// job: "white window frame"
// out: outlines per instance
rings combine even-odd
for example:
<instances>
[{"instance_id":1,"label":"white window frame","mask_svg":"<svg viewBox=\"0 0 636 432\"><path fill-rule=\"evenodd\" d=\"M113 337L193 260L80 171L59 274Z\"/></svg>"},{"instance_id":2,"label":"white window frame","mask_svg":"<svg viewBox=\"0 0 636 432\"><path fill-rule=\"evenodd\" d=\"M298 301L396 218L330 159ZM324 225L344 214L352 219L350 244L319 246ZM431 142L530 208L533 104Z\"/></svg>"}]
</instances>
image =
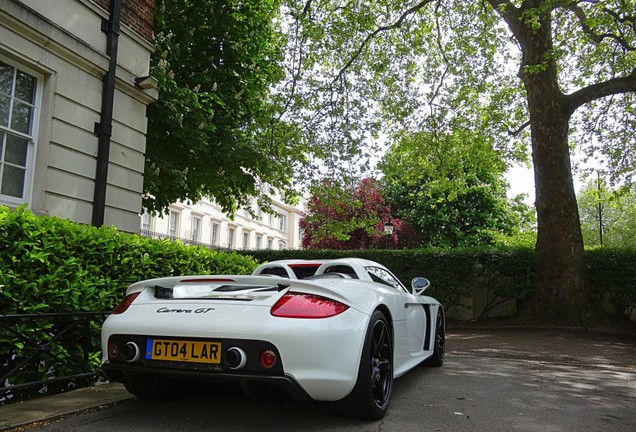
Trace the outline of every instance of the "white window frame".
<instances>
[{"instance_id":1,"label":"white window frame","mask_svg":"<svg viewBox=\"0 0 636 432\"><path fill-rule=\"evenodd\" d=\"M201 217L196 215L192 215L191 218L191 223L190 240L194 242L200 242L201 234L202 219Z\"/></svg>"},{"instance_id":2,"label":"white window frame","mask_svg":"<svg viewBox=\"0 0 636 432\"><path fill-rule=\"evenodd\" d=\"M228 234L227 241L227 245L228 249L233 249L235 245L236 227L230 226L229 228L228 226L227 236Z\"/></svg>"},{"instance_id":3,"label":"white window frame","mask_svg":"<svg viewBox=\"0 0 636 432\"><path fill-rule=\"evenodd\" d=\"M278 217L278 227L279 231L287 232L287 215L283 214L279 214Z\"/></svg>"},{"instance_id":4,"label":"white window frame","mask_svg":"<svg viewBox=\"0 0 636 432\"><path fill-rule=\"evenodd\" d=\"M214 222L211 222L210 231L210 241L211 245L216 246L220 245L219 244L219 240L220 224L217 222L212 221Z\"/></svg>"},{"instance_id":5,"label":"white window frame","mask_svg":"<svg viewBox=\"0 0 636 432\"><path fill-rule=\"evenodd\" d=\"M152 217L149 213L145 212L141 215L141 227L140 225L141 230L150 231L152 231Z\"/></svg>"},{"instance_id":6,"label":"white window frame","mask_svg":"<svg viewBox=\"0 0 636 432\"><path fill-rule=\"evenodd\" d=\"M179 211L174 210L170 210L169 214L168 229L168 233L169 237L175 239L179 238L180 222L180 217L181 215Z\"/></svg>"},{"instance_id":7,"label":"white window frame","mask_svg":"<svg viewBox=\"0 0 636 432\"><path fill-rule=\"evenodd\" d=\"M44 76L28 67L16 62L12 61L5 57L0 56L0 61L14 68L14 78L11 83L15 83L15 69L32 76L36 79L35 92L35 97L32 106L32 113L30 134L26 134L10 129L10 123L6 126L0 126L0 131L12 134L28 140L27 149L27 155L25 165L25 174L23 190L23 196L20 198L7 195L2 195L0 190L0 204L7 205L11 207L15 207L26 203L30 208L32 200L33 186L38 137L38 132L40 116ZM4 154L0 154L0 175L1 177L4 166ZM6 145L2 145L2 152L6 152ZM12 99L14 95L9 95Z\"/></svg>"},{"instance_id":8,"label":"white window frame","mask_svg":"<svg viewBox=\"0 0 636 432\"><path fill-rule=\"evenodd\" d=\"M250 232L243 231L243 242L242 247L244 250L248 250L249 248L249 246Z\"/></svg>"}]
</instances>

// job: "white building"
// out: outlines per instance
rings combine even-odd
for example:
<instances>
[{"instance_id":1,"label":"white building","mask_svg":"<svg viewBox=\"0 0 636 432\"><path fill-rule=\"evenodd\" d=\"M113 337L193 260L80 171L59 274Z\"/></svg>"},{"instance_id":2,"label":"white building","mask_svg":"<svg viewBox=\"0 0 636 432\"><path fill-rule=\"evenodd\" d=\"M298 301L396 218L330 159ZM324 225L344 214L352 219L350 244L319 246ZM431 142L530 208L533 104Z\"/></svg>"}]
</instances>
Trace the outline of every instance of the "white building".
<instances>
[{"instance_id":1,"label":"white building","mask_svg":"<svg viewBox=\"0 0 636 432\"><path fill-rule=\"evenodd\" d=\"M154 217L144 213L141 218L141 234L152 237L179 239L185 243L202 245L228 249L247 249L251 250L268 249L299 249L301 241L299 222L305 214L302 205L290 206L275 198L272 204L273 213L267 213L259 209L255 203L252 207L255 217L245 210L238 211L232 219L222 212L221 208L212 201L204 200L193 205L179 203L171 205L168 214L160 217Z\"/></svg>"},{"instance_id":2,"label":"white building","mask_svg":"<svg viewBox=\"0 0 636 432\"><path fill-rule=\"evenodd\" d=\"M157 99L158 93L147 80L142 83L142 78L147 77L150 64L154 0L137 1L121 0L0 0L0 204L13 208L25 204L37 214L46 214L83 223L113 225L126 232L138 232L142 195L147 120L146 107ZM105 110L104 103L112 94L113 100ZM106 135L107 150L100 144ZM101 215L95 223L96 208ZM103 115L110 110L112 119Z\"/></svg>"}]
</instances>

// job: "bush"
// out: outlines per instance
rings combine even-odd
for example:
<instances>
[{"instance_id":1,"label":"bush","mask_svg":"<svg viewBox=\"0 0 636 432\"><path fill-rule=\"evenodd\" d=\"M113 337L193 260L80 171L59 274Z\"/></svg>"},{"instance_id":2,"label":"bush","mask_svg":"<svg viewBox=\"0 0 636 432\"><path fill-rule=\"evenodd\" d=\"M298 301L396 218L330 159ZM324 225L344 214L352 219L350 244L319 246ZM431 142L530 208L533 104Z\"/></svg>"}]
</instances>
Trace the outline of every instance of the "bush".
<instances>
[{"instance_id":1,"label":"bush","mask_svg":"<svg viewBox=\"0 0 636 432\"><path fill-rule=\"evenodd\" d=\"M251 257L179 244L174 242L154 240L120 232L113 228L87 226L52 217L38 217L23 207L12 211L5 207L0 207L0 310L2 315L110 311L123 299L127 287L133 282L156 277L192 274L248 274L259 264ZM73 317L58 316L25 320L4 317L0 334L0 376L3 376L31 355L37 355L36 359L12 373L9 379L12 385L73 374L73 365L80 365L88 359L89 370L97 371L100 363L99 332L102 320L90 321L90 353L84 347L85 329L73 325ZM50 350L43 355L36 354L40 346L49 346ZM49 343L56 337L54 345Z\"/></svg>"},{"instance_id":2,"label":"bush","mask_svg":"<svg viewBox=\"0 0 636 432\"><path fill-rule=\"evenodd\" d=\"M474 302L474 317L485 320L497 305L513 301L516 305L531 295L536 267L535 254L532 247L520 245L482 248L448 249L370 250L341 251L325 250L313 250L253 251L245 252L262 261L291 258L310 259L330 259L353 256L372 260L384 264L409 288L412 277L426 276L433 284L427 293L437 298L447 310L460 310L467 299L484 298L484 303ZM611 313L622 318L629 318L636 308L636 250L598 248L586 250L587 271L593 289L601 303Z\"/></svg>"},{"instance_id":3,"label":"bush","mask_svg":"<svg viewBox=\"0 0 636 432\"><path fill-rule=\"evenodd\" d=\"M621 318L630 318L636 307L636 249L592 248L586 251L587 268L592 286L596 294L603 302L611 304L614 314Z\"/></svg>"},{"instance_id":4,"label":"bush","mask_svg":"<svg viewBox=\"0 0 636 432\"><path fill-rule=\"evenodd\" d=\"M384 264L399 278L406 287L410 287L410 282L414 277L421 276L428 278L432 284L427 293L436 298L443 304L446 310L461 309L467 299L477 295L485 296L487 300L476 315L482 320L498 305L510 300L523 299L530 293L535 266L534 251L526 247L509 248L500 247L496 248L435 249L375 250L337 251L329 250L317 250L253 251L245 252L262 261L291 258L310 259L330 259L355 256Z\"/></svg>"}]
</instances>

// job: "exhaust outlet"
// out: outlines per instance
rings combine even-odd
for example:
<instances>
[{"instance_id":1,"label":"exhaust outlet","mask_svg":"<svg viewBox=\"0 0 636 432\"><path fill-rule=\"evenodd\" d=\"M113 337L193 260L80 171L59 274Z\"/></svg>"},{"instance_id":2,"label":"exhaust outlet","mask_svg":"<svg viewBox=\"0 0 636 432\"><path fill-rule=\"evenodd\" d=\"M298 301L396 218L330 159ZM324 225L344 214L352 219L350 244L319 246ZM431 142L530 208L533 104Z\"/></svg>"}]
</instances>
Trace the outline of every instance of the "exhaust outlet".
<instances>
[{"instance_id":1,"label":"exhaust outlet","mask_svg":"<svg viewBox=\"0 0 636 432\"><path fill-rule=\"evenodd\" d=\"M140 350L138 345L134 342L127 342L121 351L121 358L129 362L134 362L140 359Z\"/></svg>"},{"instance_id":2,"label":"exhaust outlet","mask_svg":"<svg viewBox=\"0 0 636 432\"><path fill-rule=\"evenodd\" d=\"M245 352L241 349L237 347L230 347L225 353L225 363L228 368L232 370L237 370L242 368L246 365L247 359Z\"/></svg>"}]
</instances>

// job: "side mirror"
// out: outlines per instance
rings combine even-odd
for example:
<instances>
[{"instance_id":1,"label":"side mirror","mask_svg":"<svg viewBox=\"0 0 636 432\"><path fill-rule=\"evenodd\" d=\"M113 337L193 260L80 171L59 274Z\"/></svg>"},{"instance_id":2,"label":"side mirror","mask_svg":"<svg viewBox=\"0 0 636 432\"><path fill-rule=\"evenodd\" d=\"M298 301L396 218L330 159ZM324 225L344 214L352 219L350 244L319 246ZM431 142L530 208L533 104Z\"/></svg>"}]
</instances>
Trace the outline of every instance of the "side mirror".
<instances>
[{"instance_id":1,"label":"side mirror","mask_svg":"<svg viewBox=\"0 0 636 432\"><path fill-rule=\"evenodd\" d=\"M425 278L421 277L416 277L411 281L412 293L415 295L419 295L423 293L427 288L429 288L431 284L429 280Z\"/></svg>"}]
</instances>

